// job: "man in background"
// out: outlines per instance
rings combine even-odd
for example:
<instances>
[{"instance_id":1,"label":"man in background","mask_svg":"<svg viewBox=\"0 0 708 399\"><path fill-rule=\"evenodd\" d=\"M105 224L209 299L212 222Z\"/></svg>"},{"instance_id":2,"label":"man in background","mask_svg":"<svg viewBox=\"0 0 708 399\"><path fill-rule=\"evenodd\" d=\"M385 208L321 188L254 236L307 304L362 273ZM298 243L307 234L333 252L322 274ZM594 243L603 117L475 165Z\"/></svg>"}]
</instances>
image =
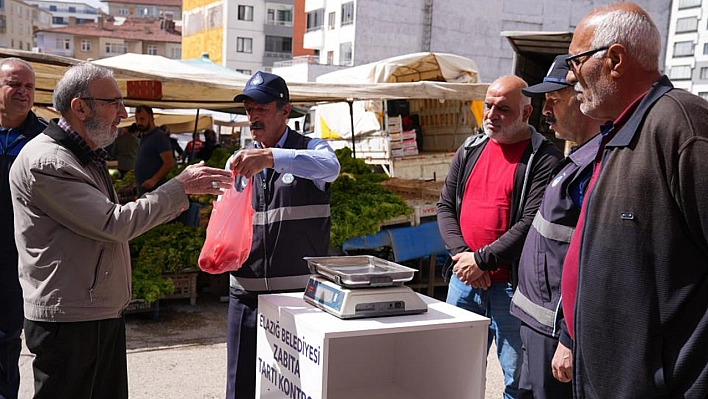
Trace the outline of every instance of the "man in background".
<instances>
[{"instance_id":1,"label":"man in background","mask_svg":"<svg viewBox=\"0 0 708 399\"><path fill-rule=\"evenodd\" d=\"M27 62L18 58L7 58L0 61L0 399L17 399L20 381L18 363L21 350L21 335L23 320L22 292L18 278L17 264L18 258L14 235L13 220L13 209L10 196L9 173L10 168L22 148L34 137L46 128L46 122L38 118L31 110L34 101L35 89L35 77L33 69Z\"/></svg>"},{"instance_id":2,"label":"man in background","mask_svg":"<svg viewBox=\"0 0 708 399\"><path fill-rule=\"evenodd\" d=\"M558 139L567 140L578 145L552 171L543 199L526 238L519 265L519 283L512 299L510 313L521 320L521 337L524 351L518 399L555 399L572 398L572 343L564 326L563 314L560 307L561 298L560 291L563 261L580 212L582 201L592 170L592 162L598 150L600 123L581 113L575 90L566 80L568 69L566 62L567 55L558 55L543 82L522 90L525 96L546 98L542 114Z\"/></svg>"},{"instance_id":3,"label":"man in background","mask_svg":"<svg viewBox=\"0 0 708 399\"><path fill-rule=\"evenodd\" d=\"M508 399L517 397L522 356L519 320L509 314L511 298L517 282L519 260L524 240L538 208L551 170L562 156L558 149L527 123L533 109L528 98L520 91L528 85L517 76L505 76L494 81L487 89L483 122L485 133L469 137L458 150L451 164L437 207L439 229L446 247L451 254L454 265L444 271L446 276L451 272L447 299L448 303L490 318L488 348L496 341L498 356L504 375L505 384L504 397Z\"/></svg>"},{"instance_id":4,"label":"man in background","mask_svg":"<svg viewBox=\"0 0 708 399\"><path fill-rule=\"evenodd\" d=\"M196 165L189 167L165 185L126 205L119 204L108 173L105 148L115 139L120 121L127 116L120 89L109 70L91 63L81 63L70 68L55 86L54 107L62 115L25 146L10 169L10 184L14 215L15 234L19 256L18 268L24 301L26 345L35 356L33 363L35 399L128 399L125 326L122 314L131 299L131 268L128 241L155 226L171 220L189 206L188 194L220 194L222 189L231 186L233 180L229 171Z\"/></svg>"},{"instance_id":5,"label":"man in background","mask_svg":"<svg viewBox=\"0 0 708 399\"><path fill-rule=\"evenodd\" d=\"M137 136L137 127L135 123L131 125L120 129L119 134L113 144L113 149L117 162L118 170L123 178L127 172L134 169L138 149L140 142Z\"/></svg>"},{"instance_id":6,"label":"man in background","mask_svg":"<svg viewBox=\"0 0 708 399\"><path fill-rule=\"evenodd\" d=\"M237 102L243 101L254 142L249 148L238 151L227 162L227 167L244 178L251 179L253 190L254 221L262 221L254 224L251 253L240 270L231 273L231 282L227 332L227 398L254 398L256 385L256 332L259 294L292 291L303 292L310 275L304 256L326 256L329 248L331 220L330 213L330 183L338 177L339 163L331 147L323 140L306 137L288 128L287 122L291 109L288 86L280 76L264 72L258 72L249 79L243 92L233 99Z\"/></svg>"},{"instance_id":7,"label":"man in background","mask_svg":"<svg viewBox=\"0 0 708 399\"><path fill-rule=\"evenodd\" d=\"M659 30L645 10L633 3L618 3L593 10L578 23L570 48L568 81L576 86L583 113L599 121L611 121L602 126L603 137L577 226L565 260L562 282L563 310L570 335L574 340L573 394L579 398L708 398L708 193L708 102L686 91L674 89L669 79L659 73L659 59L662 47Z\"/></svg>"},{"instance_id":8,"label":"man in background","mask_svg":"<svg viewBox=\"0 0 708 399\"><path fill-rule=\"evenodd\" d=\"M152 108L142 105L136 107L135 118L137 128L141 135L140 143L135 163L135 174L138 187L138 196L151 191L163 184L167 181L166 176L170 170L174 167L175 163L172 146L170 139L163 131L156 127Z\"/></svg>"}]
</instances>

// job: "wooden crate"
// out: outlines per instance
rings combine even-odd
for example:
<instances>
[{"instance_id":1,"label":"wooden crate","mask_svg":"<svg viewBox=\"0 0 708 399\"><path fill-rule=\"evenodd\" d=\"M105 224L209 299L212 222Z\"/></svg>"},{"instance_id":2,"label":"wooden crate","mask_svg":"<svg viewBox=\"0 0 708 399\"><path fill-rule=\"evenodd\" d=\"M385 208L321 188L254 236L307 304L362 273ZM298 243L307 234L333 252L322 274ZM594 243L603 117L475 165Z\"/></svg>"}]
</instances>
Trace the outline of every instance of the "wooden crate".
<instances>
[{"instance_id":1,"label":"wooden crate","mask_svg":"<svg viewBox=\"0 0 708 399\"><path fill-rule=\"evenodd\" d=\"M182 298L190 299L190 305L196 305L197 293L197 279L198 271L188 271L190 272L174 273L165 273L164 276L172 280L174 287L174 293L163 297L160 299L184 299Z\"/></svg>"}]
</instances>

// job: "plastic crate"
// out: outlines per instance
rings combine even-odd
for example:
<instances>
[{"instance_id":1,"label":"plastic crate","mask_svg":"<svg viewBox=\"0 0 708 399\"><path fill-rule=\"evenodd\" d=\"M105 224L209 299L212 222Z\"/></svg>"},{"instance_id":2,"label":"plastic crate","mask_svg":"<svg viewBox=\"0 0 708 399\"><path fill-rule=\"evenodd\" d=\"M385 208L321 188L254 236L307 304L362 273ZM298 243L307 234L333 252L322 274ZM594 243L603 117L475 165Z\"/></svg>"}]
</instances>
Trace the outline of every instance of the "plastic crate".
<instances>
[{"instance_id":1,"label":"plastic crate","mask_svg":"<svg viewBox=\"0 0 708 399\"><path fill-rule=\"evenodd\" d=\"M163 276L171 279L174 286L174 290L173 294L162 297L161 299L190 299L190 305L196 305L197 293L197 281L198 271L189 271L191 272L173 273L165 273Z\"/></svg>"}]
</instances>

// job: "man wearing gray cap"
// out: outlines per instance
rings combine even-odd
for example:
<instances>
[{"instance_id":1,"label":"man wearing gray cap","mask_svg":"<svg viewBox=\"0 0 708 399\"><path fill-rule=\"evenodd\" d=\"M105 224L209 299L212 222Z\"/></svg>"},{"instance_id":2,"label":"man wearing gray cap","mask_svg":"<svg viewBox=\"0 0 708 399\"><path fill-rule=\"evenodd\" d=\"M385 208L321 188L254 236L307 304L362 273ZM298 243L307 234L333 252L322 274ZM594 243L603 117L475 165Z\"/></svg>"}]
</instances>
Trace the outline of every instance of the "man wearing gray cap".
<instances>
[{"instance_id":1,"label":"man wearing gray cap","mask_svg":"<svg viewBox=\"0 0 708 399\"><path fill-rule=\"evenodd\" d=\"M309 278L309 270L303 256L324 256L328 253L330 234L330 185L338 176L339 164L331 147L324 140L302 136L287 126L287 120L291 110L288 87L282 77L264 72L258 72L249 79L243 92L233 99L238 102L243 101L254 141L253 145L234 154L227 162L227 167L253 184L253 206L255 210L251 253L240 270L232 273L227 328L227 399L240 398L255 398L256 333L258 294L293 291L303 291Z\"/></svg>"},{"instance_id":2,"label":"man wearing gray cap","mask_svg":"<svg viewBox=\"0 0 708 399\"><path fill-rule=\"evenodd\" d=\"M541 203L525 241L519 267L519 283L512 300L509 312L521 320L521 338L524 349L519 386L518 399L572 398L572 387L570 383L572 372L572 345L563 319L560 290L563 263L574 228L578 219L584 193L592 171L592 162L598 150L600 139L600 123L582 114L574 88L566 79L568 67L565 61L568 55L558 55L543 82L521 90L525 95L531 97L546 96L543 111L546 123L554 130L557 138L574 142L578 145L552 172Z\"/></svg>"}]
</instances>

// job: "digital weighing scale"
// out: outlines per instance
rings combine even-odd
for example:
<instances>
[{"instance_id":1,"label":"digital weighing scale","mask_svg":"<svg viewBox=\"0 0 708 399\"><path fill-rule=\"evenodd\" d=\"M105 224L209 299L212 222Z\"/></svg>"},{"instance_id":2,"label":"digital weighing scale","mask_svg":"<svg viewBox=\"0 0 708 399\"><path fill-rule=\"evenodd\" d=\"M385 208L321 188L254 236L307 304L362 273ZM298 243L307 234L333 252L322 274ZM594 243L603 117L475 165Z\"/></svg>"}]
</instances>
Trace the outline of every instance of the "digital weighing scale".
<instances>
[{"instance_id":1,"label":"digital weighing scale","mask_svg":"<svg viewBox=\"0 0 708 399\"><path fill-rule=\"evenodd\" d=\"M305 257L312 274L309 280L304 295L305 301L337 317L344 319L389 316L423 313L427 311L427 305L419 296L403 283L411 280L416 270L391 262L371 256L344 256L340 257Z\"/></svg>"}]
</instances>

